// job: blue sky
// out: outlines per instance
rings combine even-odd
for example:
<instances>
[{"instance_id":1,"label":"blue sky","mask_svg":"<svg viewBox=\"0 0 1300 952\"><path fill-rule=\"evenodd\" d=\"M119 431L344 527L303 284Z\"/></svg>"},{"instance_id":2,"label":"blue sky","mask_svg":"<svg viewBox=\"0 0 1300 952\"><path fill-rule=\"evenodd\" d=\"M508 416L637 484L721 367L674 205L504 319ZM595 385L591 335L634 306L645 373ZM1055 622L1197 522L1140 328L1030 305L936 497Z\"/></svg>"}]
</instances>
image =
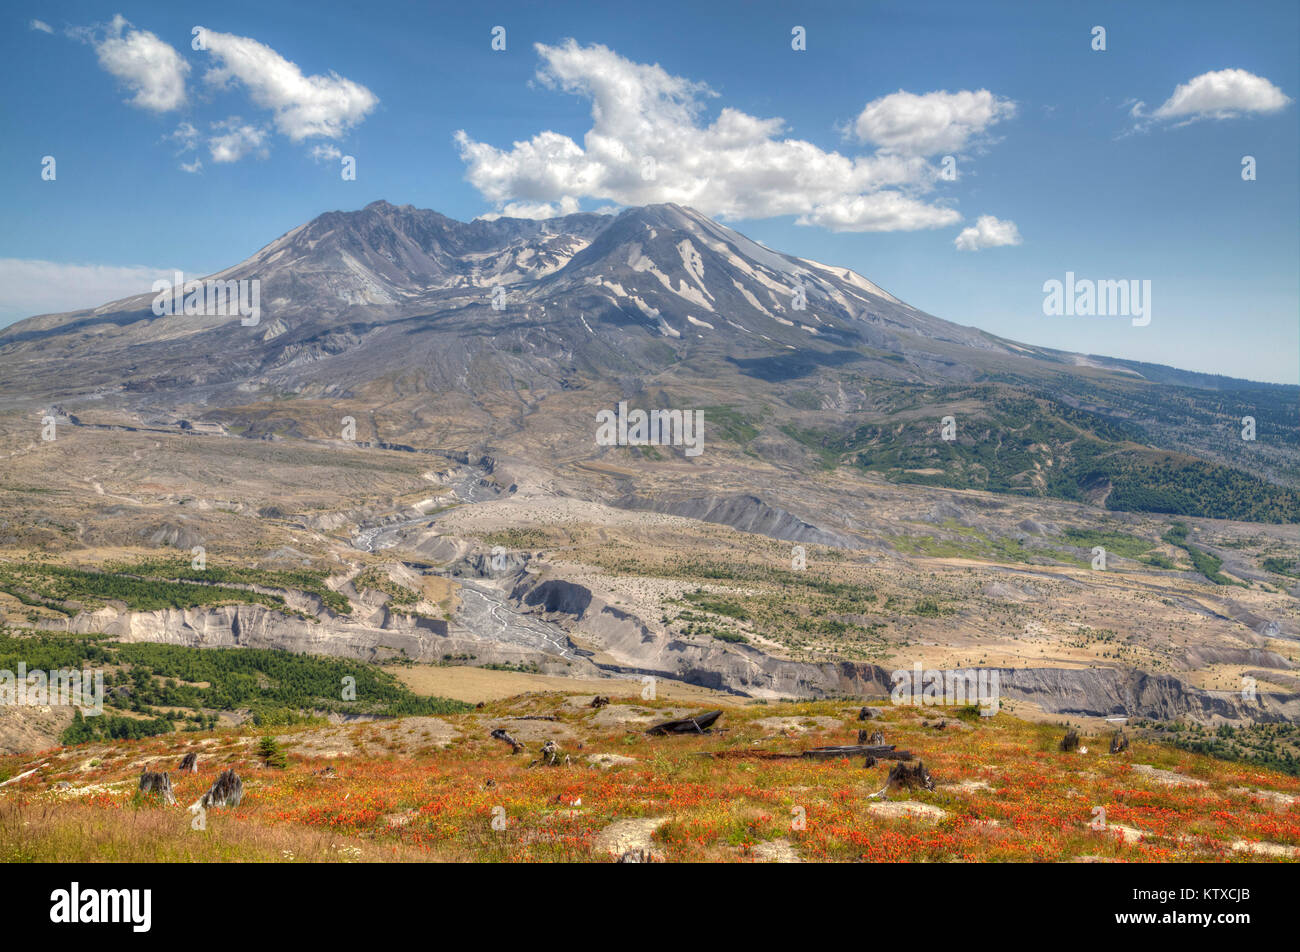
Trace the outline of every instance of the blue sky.
<instances>
[{"instance_id":1,"label":"blue sky","mask_svg":"<svg viewBox=\"0 0 1300 952\"><path fill-rule=\"evenodd\" d=\"M325 210L358 208L378 198L434 209L463 220L505 210L607 209L644 201L683 200L779 250L853 268L909 303L941 317L1026 342L1276 382L1300 381L1300 4L1271 3L698 3L613 4L261 3L7 3L2 18L0 134L0 323L148 290L152 270L218 271ZM1143 327L1121 318L1043 315L1043 284L1070 271L1081 278L1151 280L1151 322ZM617 151L658 163L650 182L608 159ZM356 157L356 180L344 181L336 153ZM1256 180L1242 180L1242 156L1256 157ZM206 28L207 50L190 48L195 25ZM793 26L806 28L806 50L791 49ZM504 52L490 48L496 25L506 27ZM45 155L56 158L56 179L40 177ZM1093 27L1106 28L1106 50L1094 50ZM945 155L953 156L956 180L940 175Z\"/></svg>"}]
</instances>

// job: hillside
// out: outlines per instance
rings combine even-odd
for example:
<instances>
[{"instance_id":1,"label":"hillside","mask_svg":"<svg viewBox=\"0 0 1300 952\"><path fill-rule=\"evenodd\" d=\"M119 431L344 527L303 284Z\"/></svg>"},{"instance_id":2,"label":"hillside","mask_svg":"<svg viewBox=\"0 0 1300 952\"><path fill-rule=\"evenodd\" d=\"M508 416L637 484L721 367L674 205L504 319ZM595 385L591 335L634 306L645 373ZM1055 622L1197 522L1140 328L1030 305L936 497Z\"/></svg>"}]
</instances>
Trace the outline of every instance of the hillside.
<instances>
[{"instance_id":1,"label":"hillside","mask_svg":"<svg viewBox=\"0 0 1300 952\"><path fill-rule=\"evenodd\" d=\"M1085 730L1079 751L1058 751L1064 727L1028 724L1006 711L984 719L976 711L882 706L865 724L850 701L726 705L712 735L650 737L643 730L657 721L703 709L668 700L642 701L635 683L596 709L591 694L533 693L491 702L469 713L375 722L191 733L139 741L102 742L0 760L0 779L36 771L0 790L0 860L352 862L395 861L887 861L1271 861L1300 856L1299 780L1266 770L1216 761L1137 738L1123 754L1106 753L1112 730ZM864 769L861 759L779 759L813 747L853 743L859 727L883 731L885 740L923 760L935 789L892 790L879 799L891 761ZM211 808L201 817L186 808L228 767L238 771L246 792L238 808ZM177 805L165 806L134 791L141 768L171 771ZM270 734L287 757L286 767L268 766L262 736ZM534 763L549 739L563 749L558 767ZM488 733L502 727L527 747L518 755ZM187 753L197 754L198 774L177 774L175 764Z\"/></svg>"}]
</instances>

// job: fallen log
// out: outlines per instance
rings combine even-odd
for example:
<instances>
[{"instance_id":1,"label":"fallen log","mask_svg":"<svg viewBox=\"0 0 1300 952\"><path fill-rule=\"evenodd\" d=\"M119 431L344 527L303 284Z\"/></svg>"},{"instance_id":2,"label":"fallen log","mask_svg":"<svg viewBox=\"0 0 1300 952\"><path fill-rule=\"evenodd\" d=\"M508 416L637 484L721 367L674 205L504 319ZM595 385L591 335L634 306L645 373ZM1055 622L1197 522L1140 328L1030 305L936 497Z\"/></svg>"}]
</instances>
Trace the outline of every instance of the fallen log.
<instances>
[{"instance_id":1,"label":"fallen log","mask_svg":"<svg viewBox=\"0 0 1300 952\"><path fill-rule=\"evenodd\" d=\"M501 728L492 730L490 734L491 737L502 741L510 745L512 749L511 753L516 754L524 750L524 745L511 736L508 732Z\"/></svg>"},{"instance_id":2,"label":"fallen log","mask_svg":"<svg viewBox=\"0 0 1300 952\"><path fill-rule=\"evenodd\" d=\"M48 762L45 762L32 769L13 777L0 783L0 787L16 783L27 777L36 773L43 767L48 766Z\"/></svg>"},{"instance_id":3,"label":"fallen log","mask_svg":"<svg viewBox=\"0 0 1300 952\"><path fill-rule=\"evenodd\" d=\"M714 710L690 717L667 721L648 728L645 733L649 735L708 733L711 727L722 714L722 710Z\"/></svg>"},{"instance_id":4,"label":"fallen log","mask_svg":"<svg viewBox=\"0 0 1300 952\"><path fill-rule=\"evenodd\" d=\"M803 751L800 756L809 759L834 759L859 756L874 757L878 759L909 760L913 758L910 752L896 750L895 745L869 745L855 744L855 745L820 747Z\"/></svg>"}]
</instances>

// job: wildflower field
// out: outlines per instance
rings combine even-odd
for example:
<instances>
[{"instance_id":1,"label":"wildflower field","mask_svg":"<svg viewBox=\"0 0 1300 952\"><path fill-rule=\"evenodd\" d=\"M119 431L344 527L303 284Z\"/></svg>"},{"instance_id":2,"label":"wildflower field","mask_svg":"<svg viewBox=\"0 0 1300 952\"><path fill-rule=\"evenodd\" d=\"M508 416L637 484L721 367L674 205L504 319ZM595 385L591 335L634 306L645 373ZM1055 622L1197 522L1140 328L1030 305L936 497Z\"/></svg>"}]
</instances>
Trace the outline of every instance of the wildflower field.
<instances>
[{"instance_id":1,"label":"wildflower field","mask_svg":"<svg viewBox=\"0 0 1300 952\"><path fill-rule=\"evenodd\" d=\"M1085 736L1079 753L1058 750L1064 727L975 712L884 706L866 723L852 700L738 705L725 708L713 734L648 737L646 726L690 711L663 701L588 706L591 698L550 693L521 695L460 714L275 729L286 767L272 766L259 730L224 730L89 744L0 759L0 782L36 771L0 788L0 859L7 861L380 861L605 862L631 852L656 861L954 862L985 861L1288 861L1300 855L1300 779L1255 767L1224 762L1135 738L1129 750L1110 756L1108 736ZM814 760L778 756L814 747L855 743L859 727L883 730L886 740L922 760L936 782L934 790L890 790L879 799L891 762L865 768L862 759ZM245 784L242 804L198 813L189 808L227 767L235 769ZM169 806L136 790L144 768L170 771L177 804ZM539 749L553 739L566 757L557 767L538 763ZM489 734L502 727L526 746L519 754ZM186 753L197 753L198 774L177 774L175 766Z\"/></svg>"}]
</instances>

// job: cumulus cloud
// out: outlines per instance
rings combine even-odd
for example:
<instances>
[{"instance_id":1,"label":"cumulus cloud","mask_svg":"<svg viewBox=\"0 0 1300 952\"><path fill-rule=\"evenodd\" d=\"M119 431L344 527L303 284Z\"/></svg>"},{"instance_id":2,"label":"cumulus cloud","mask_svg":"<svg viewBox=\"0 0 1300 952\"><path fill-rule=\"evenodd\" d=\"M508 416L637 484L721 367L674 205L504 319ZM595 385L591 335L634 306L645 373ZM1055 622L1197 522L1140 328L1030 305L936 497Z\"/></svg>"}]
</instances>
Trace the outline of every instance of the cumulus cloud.
<instances>
[{"instance_id":1,"label":"cumulus cloud","mask_svg":"<svg viewBox=\"0 0 1300 952\"><path fill-rule=\"evenodd\" d=\"M0 326L37 314L58 313L100 305L106 302L149 292L154 281L161 279L172 280L175 269L138 266L115 266L92 264L75 264L33 259L2 258L0 262Z\"/></svg>"},{"instance_id":2,"label":"cumulus cloud","mask_svg":"<svg viewBox=\"0 0 1300 952\"><path fill-rule=\"evenodd\" d=\"M29 21L29 29L42 32L49 34L53 34L54 32L53 28L47 23L38 19L33 19Z\"/></svg>"},{"instance_id":3,"label":"cumulus cloud","mask_svg":"<svg viewBox=\"0 0 1300 952\"><path fill-rule=\"evenodd\" d=\"M129 101L134 106L160 113L180 108L186 101L185 81L191 67L174 48L150 32L132 28L130 23L119 14L115 16L105 31L73 31L89 40L95 49L101 66L135 94Z\"/></svg>"},{"instance_id":4,"label":"cumulus cloud","mask_svg":"<svg viewBox=\"0 0 1300 952\"><path fill-rule=\"evenodd\" d=\"M955 239L954 243L957 250L976 251L993 247L1021 245L1022 239L1015 222L1000 220L990 215L979 216L975 225L964 228Z\"/></svg>"},{"instance_id":5,"label":"cumulus cloud","mask_svg":"<svg viewBox=\"0 0 1300 952\"><path fill-rule=\"evenodd\" d=\"M191 174L199 173L203 167L201 159L195 158L194 162L186 163L182 162L179 166L181 170Z\"/></svg>"},{"instance_id":6,"label":"cumulus cloud","mask_svg":"<svg viewBox=\"0 0 1300 952\"><path fill-rule=\"evenodd\" d=\"M580 209L578 199L567 196L556 203L540 202L514 202L506 203L499 212L488 213L478 217L489 221L504 217L538 220L577 213Z\"/></svg>"},{"instance_id":7,"label":"cumulus cloud","mask_svg":"<svg viewBox=\"0 0 1300 952\"><path fill-rule=\"evenodd\" d=\"M219 87L237 84L244 86L253 102L271 111L276 129L294 141L315 137L336 139L365 118L379 100L369 89L332 71L327 75L305 76L297 65L283 57L270 47L250 38L203 29L202 35L206 50L218 64L205 73L205 81Z\"/></svg>"},{"instance_id":8,"label":"cumulus cloud","mask_svg":"<svg viewBox=\"0 0 1300 952\"><path fill-rule=\"evenodd\" d=\"M208 147L213 161L219 163L235 162L252 153L265 157L268 152L264 145L268 135L266 130L243 122L235 115L225 120L213 123L211 127L218 132L208 139Z\"/></svg>"},{"instance_id":9,"label":"cumulus cloud","mask_svg":"<svg viewBox=\"0 0 1300 952\"><path fill-rule=\"evenodd\" d=\"M476 140L462 129L455 136L468 180L501 214L544 215L576 210L580 199L587 198L625 205L675 201L720 218L738 219L793 215L799 223L846 231L886 231L941 227L962 220L958 212L924 196L934 190L939 171L918 151L922 138L912 135L913 147L902 149L906 137L900 125L889 135L895 147L860 156L847 156L786 135L781 118L759 118L725 106L710 123L703 114L716 93L703 84L672 75L659 66L636 63L601 45L581 46L570 39L559 46L535 45L541 61L536 76L544 87L590 99L592 123L581 142L547 129L504 150ZM949 94L958 105L947 131L930 122L926 134L931 142L968 142L1015 107L981 90L969 106L961 93ZM886 136L883 112L875 112L880 124L868 126Z\"/></svg>"},{"instance_id":10,"label":"cumulus cloud","mask_svg":"<svg viewBox=\"0 0 1300 952\"><path fill-rule=\"evenodd\" d=\"M915 230L941 227L955 224L961 220L961 215L955 210L925 203L896 191L880 191L871 194L852 196L820 204L810 212L796 219L797 224L821 226L833 231L882 231Z\"/></svg>"},{"instance_id":11,"label":"cumulus cloud","mask_svg":"<svg viewBox=\"0 0 1300 952\"><path fill-rule=\"evenodd\" d=\"M970 144L979 140L992 125L1015 116L1016 104L1010 100L998 97L986 89L972 91L965 90L952 93L945 91L916 94L901 90L868 103L856 119L851 130L859 142L874 144L886 152L927 156L960 152Z\"/></svg>"},{"instance_id":12,"label":"cumulus cloud","mask_svg":"<svg viewBox=\"0 0 1300 952\"><path fill-rule=\"evenodd\" d=\"M1267 79L1241 69L1225 69L1203 73L1176 87L1173 94L1159 107L1148 115L1145 102L1136 102L1129 111L1137 119L1169 121L1181 124L1207 119L1225 119L1257 114L1277 113L1293 101Z\"/></svg>"}]
</instances>

